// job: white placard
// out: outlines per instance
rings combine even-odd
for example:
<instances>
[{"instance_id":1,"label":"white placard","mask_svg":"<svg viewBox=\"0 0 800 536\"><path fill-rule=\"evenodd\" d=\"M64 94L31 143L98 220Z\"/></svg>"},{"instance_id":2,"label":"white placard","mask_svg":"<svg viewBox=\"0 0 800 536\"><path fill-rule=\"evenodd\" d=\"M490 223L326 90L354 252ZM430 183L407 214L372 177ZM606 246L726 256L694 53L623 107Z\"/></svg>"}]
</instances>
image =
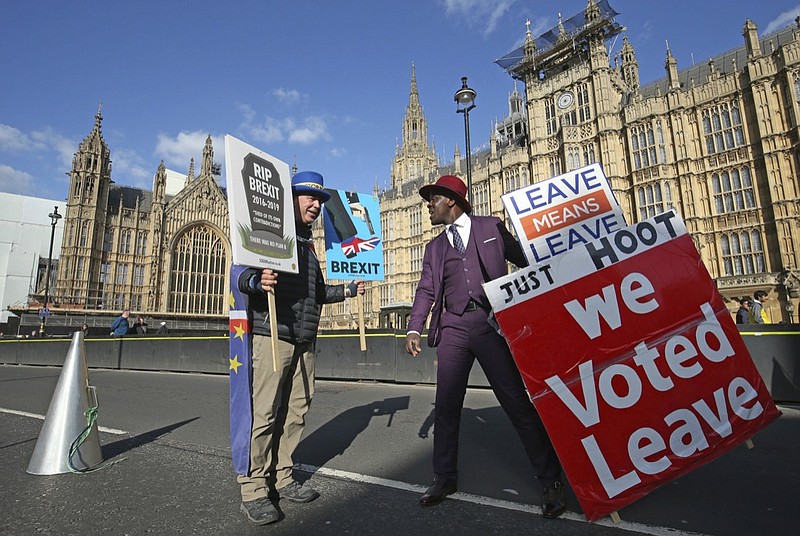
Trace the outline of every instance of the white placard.
<instances>
[{"instance_id":1,"label":"white placard","mask_svg":"<svg viewBox=\"0 0 800 536\"><path fill-rule=\"evenodd\" d=\"M599 164L595 163L502 195L502 200L530 265L550 260L558 255L627 226L622 211Z\"/></svg>"},{"instance_id":2,"label":"white placard","mask_svg":"<svg viewBox=\"0 0 800 536\"><path fill-rule=\"evenodd\" d=\"M225 148L228 202L233 260L235 264L293 273L298 273L296 235L290 173L288 164L231 136L225 135Z\"/></svg>"}]
</instances>

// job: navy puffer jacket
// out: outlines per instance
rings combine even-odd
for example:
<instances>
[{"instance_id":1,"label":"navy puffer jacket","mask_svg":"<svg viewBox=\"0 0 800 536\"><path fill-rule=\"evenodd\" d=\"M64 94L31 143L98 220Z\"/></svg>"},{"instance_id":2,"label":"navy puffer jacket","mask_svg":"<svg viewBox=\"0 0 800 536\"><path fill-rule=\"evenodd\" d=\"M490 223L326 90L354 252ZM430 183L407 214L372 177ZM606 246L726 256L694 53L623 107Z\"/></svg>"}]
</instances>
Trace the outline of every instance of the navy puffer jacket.
<instances>
[{"instance_id":1,"label":"navy puffer jacket","mask_svg":"<svg viewBox=\"0 0 800 536\"><path fill-rule=\"evenodd\" d=\"M311 239L311 229L298 223L297 239L298 265L298 274L281 272L275 287L276 309L278 320L278 338L293 344L312 343L316 340L322 304L345 301L344 285L327 285L324 280L318 259L308 246L307 241ZM259 335L270 336L268 305L266 295L260 288L253 290L248 282L252 276L256 281L260 280L261 270L252 268L242 272L238 282L238 289L251 295L249 311L252 317L252 332Z\"/></svg>"}]
</instances>

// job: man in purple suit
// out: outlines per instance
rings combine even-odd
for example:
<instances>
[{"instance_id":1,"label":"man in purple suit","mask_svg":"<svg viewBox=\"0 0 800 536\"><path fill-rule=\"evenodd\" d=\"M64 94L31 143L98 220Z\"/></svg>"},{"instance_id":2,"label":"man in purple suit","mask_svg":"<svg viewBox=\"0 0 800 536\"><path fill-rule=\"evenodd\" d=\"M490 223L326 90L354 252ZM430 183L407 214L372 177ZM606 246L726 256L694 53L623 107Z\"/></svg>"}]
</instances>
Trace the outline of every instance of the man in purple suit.
<instances>
[{"instance_id":1,"label":"man in purple suit","mask_svg":"<svg viewBox=\"0 0 800 536\"><path fill-rule=\"evenodd\" d=\"M526 391L505 339L488 322L490 306L481 283L507 274L506 259L520 267L527 264L522 248L498 218L472 216L464 182L456 176L441 176L435 184L422 187L419 194L426 200L432 225L444 224L445 229L426 246L421 277L414 299L405 346L408 353L416 357L421 350L421 336L427 317L431 313L427 345L437 348L438 365L435 404L433 467L435 475L433 483L420 498L421 506L431 506L442 502L446 496L457 491L457 456L461 413L469 375L474 359L478 360L500 404L519 434L536 475L544 489L542 505L544 517L558 517L566 508L564 488L560 478L562 469L546 431Z\"/></svg>"}]
</instances>

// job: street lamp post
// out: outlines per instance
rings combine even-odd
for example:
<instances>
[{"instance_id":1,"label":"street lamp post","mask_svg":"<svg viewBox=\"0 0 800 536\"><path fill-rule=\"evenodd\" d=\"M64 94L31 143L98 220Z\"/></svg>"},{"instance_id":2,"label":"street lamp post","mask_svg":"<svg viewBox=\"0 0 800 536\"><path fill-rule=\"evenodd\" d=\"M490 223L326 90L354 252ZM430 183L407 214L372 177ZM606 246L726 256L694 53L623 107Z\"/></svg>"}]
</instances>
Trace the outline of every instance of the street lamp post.
<instances>
[{"instance_id":1,"label":"street lamp post","mask_svg":"<svg viewBox=\"0 0 800 536\"><path fill-rule=\"evenodd\" d=\"M56 205L53 212L47 215L51 218L51 234L49 246L48 262L47 262L45 286L44 305L41 316L40 323L40 328L39 332L40 336L45 336L46 332L46 321L48 313L50 274L52 259L52 254L55 231L58 220L62 218L62 215L58 213L58 208Z\"/></svg>"},{"instance_id":2,"label":"street lamp post","mask_svg":"<svg viewBox=\"0 0 800 536\"><path fill-rule=\"evenodd\" d=\"M471 165L471 152L469 122L469 112L476 107L475 100L477 93L467 85L467 77L461 77L462 87L455 93L454 98L457 104L457 113L463 113L465 126L466 157L467 177L467 198L470 204L472 204L472 188Z\"/></svg>"}]
</instances>

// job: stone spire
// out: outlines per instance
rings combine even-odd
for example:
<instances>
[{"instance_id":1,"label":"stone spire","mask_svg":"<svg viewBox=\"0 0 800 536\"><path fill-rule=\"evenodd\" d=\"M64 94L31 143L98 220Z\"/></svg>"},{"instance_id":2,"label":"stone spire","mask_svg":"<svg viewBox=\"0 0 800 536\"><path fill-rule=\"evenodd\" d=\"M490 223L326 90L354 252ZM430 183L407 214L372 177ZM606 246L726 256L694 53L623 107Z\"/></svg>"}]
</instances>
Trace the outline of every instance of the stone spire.
<instances>
[{"instance_id":1,"label":"stone spire","mask_svg":"<svg viewBox=\"0 0 800 536\"><path fill-rule=\"evenodd\" d=\"M213 151L212 140L210 135L208 135L205 144L203 152L201 170L200 176L212 176L213 156Z\"/></svg>"},{"instance_id":2,"label":"stone spire","mask_svg":"<svg viewBox=\"0 0 800 536\"><path fill-rule=\"evenodd\" d=\"M678 77L677 60L671 52L668 42L666 42L667 51L665 64L665 68L667 73L668 87L670 91L680 89L680 82Z\"/></svg>"},{"instance_id":3,"label":"stone spire","mask_svg":"<svg viewBox=\"0 0 800 536\"><path fill-rule=\"evenodd\" d=\"M620 53L622 61L622 75L629 88L634 90L639 88L640 84L638 64L633 46L631 45L626 36L623 37L623 45Z\"/></svg>"}]
</instances>

